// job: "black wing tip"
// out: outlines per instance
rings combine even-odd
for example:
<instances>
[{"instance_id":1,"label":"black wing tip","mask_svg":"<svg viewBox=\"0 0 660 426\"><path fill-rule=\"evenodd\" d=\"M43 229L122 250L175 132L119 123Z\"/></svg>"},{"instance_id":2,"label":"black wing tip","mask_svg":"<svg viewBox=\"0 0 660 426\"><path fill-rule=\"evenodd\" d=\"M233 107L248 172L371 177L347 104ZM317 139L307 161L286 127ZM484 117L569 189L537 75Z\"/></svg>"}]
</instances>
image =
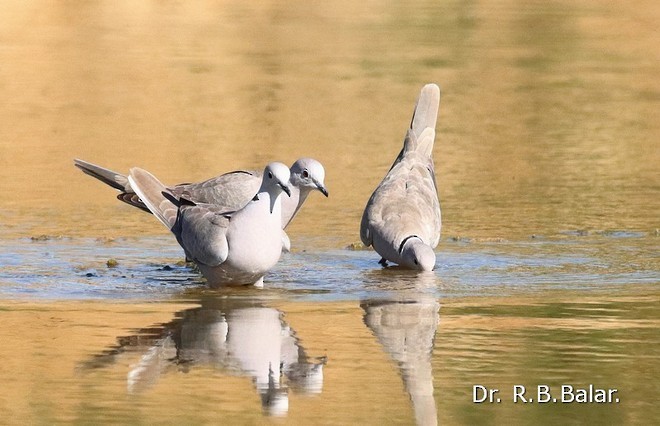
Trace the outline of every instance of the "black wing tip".
<instances>
[{"instance_id":1,"label":"black wing tip","mask_svg":"<svg viewBox=\"0 0 660 426\"><path fill-rule=\"evenodd\" d=\"M136 207L146 212L151 214L151 212L148 208L137 195L138 194L132 193L122 192L115 197L121 201L134 207Z\"/></svg>"}]
</instances>

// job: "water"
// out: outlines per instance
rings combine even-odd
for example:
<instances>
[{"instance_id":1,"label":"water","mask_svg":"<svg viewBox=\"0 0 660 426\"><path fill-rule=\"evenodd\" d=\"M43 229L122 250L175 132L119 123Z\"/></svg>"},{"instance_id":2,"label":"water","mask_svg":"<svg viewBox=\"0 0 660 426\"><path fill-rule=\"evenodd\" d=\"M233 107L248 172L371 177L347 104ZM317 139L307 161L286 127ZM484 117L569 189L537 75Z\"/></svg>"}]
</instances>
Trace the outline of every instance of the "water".
<instances>
[{"instance_id":1,"label":"water","mask_svg":"<svg viewBox=\"0 0 660 426\"><path fill-rule=\"evenodd\" d=\"M660 208L658 42L658 6L651 2L615 5L592 2L410 2L406 5L336 1L245 4L239 2L62 4L37 1L4 3L0 19L0 250L1 380L12 385L0 395L1 423L332 424L540 424L575 423L652 424L656 422L660 347L658 212ZM80 158L123 171L138 164L169 183L200 180L239 167L256 168L273 159L290 163L300 156L313 156L326 165L329 199L313 193L288 231L294 247L268 276L265 289L207 289L198 273L182 263L182 251L157 221L116 201L113 192L74 169L72 158ZM443 213L443 230L436 270L429 275L379 267L374 251L354 249L364 203L397 154L419 89L428 81L440 84L442 95L434 155ZM527 398L536 399L537 386L545 385L561 400L561 386L589 387L617 390L618 403L513 403L513 386L525 386ZM474 385L497 390L501 403L473 403Z\"/></svg>"}]
</instances>

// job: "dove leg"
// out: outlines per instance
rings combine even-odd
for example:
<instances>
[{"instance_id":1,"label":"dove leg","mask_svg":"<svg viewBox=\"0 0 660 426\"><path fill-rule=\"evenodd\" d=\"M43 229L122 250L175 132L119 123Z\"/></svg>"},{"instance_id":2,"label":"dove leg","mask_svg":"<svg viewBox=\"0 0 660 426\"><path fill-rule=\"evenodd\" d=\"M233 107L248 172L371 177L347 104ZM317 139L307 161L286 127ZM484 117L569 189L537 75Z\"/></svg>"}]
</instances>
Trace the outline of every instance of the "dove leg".
<instances>
[{"instance_id":1,"label":"dove leg","mask_svg":"<svg viewBox=\"0 0 660 426\"><path fill-rule=\"evenodd\" d=\"M387 267L387 260L385 258L381 258L379 262L378 263L384 267Z\"/></svg>"}]
</instances>

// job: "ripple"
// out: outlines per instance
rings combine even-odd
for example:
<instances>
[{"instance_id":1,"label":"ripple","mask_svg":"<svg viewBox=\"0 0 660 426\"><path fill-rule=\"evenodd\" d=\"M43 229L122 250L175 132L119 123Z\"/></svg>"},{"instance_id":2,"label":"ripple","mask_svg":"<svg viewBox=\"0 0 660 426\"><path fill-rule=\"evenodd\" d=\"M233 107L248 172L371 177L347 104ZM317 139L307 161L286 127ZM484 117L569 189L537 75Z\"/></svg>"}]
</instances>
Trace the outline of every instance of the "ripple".
<instances>
[{"instance_id":1,"label":"ripple","mask_svg":"<svg viewBox=\"0 0 660 426\"><path fill-rule=\"evenodd\" d=\"M597 291L633 284L651 284L659 281L653 246L646 243L647 239L628 240L626 245L608 243L615 240L599 238L595 241L573 242L546 240L542 241L489 243L473 243L465 245L446 244L437 253L438 260L436 270L431 273L421 274L396 267L382 268L377 264L378 256L371 250L329 250L316 252L311 250L284 254L280 262L267 276L267 289L285 294L291 298L323 301L352 300L374 297L385 297L407 289L421 290L436 297L501 296L537 293L554 289ZM183 292L189 288L204 287L204 280L194 269L182 263L182 252L170 237L136 238L108 241L99 241L87 238L51 238L0 240L0 265L0 294L48 299L127 298L158 298Z\"/></svg>"}]
</instances>

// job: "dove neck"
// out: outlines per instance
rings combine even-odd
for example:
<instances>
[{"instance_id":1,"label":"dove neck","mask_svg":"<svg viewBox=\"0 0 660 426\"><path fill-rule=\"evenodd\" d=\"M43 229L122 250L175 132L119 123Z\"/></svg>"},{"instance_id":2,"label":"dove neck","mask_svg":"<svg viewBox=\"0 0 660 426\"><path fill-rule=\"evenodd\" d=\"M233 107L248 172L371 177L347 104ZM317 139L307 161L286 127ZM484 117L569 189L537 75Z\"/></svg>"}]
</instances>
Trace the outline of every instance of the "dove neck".
<instances>
[{"instance_id":1,"label":"dove neck","mask_svg":"<svg viewBox=\"0 0 660 426\"><path fill-rule=\"evenodd\" d=\"M295 217L310 191L305 191L305 188L300 188L294 185L290 185L291 193L290 197L283 196L282 201L283 218L285 226L289 224L291 220Z\"/></svg>"},{"instance_id":2,"label":"dove neck","mask_svg":"<svg viewBox=\"0 0 660 426\"><path fill-rule=\"evenodd\" d=\"M420 237L416 235L409 235L403 239L400 245L398 250L399 254L402 254L403 251L405 246L410 240L417 239L421 241L422 241Z\"/></svg>"},{"instance_id":3,"label":"dove neck","mask_svg":"<svg viewBox=\"0 0 660 426\"><path fill-rule=\"evenodd\" d=\"M269 211L272 215L276 210L280 215L282 210L281 200L280 196L283 191L277 187L273 188L273 187L266 189L262 187L256 195L251 200L250 204L262 204L260 203L268 204L269 208Z\"/></svg>"}]
</instances>

